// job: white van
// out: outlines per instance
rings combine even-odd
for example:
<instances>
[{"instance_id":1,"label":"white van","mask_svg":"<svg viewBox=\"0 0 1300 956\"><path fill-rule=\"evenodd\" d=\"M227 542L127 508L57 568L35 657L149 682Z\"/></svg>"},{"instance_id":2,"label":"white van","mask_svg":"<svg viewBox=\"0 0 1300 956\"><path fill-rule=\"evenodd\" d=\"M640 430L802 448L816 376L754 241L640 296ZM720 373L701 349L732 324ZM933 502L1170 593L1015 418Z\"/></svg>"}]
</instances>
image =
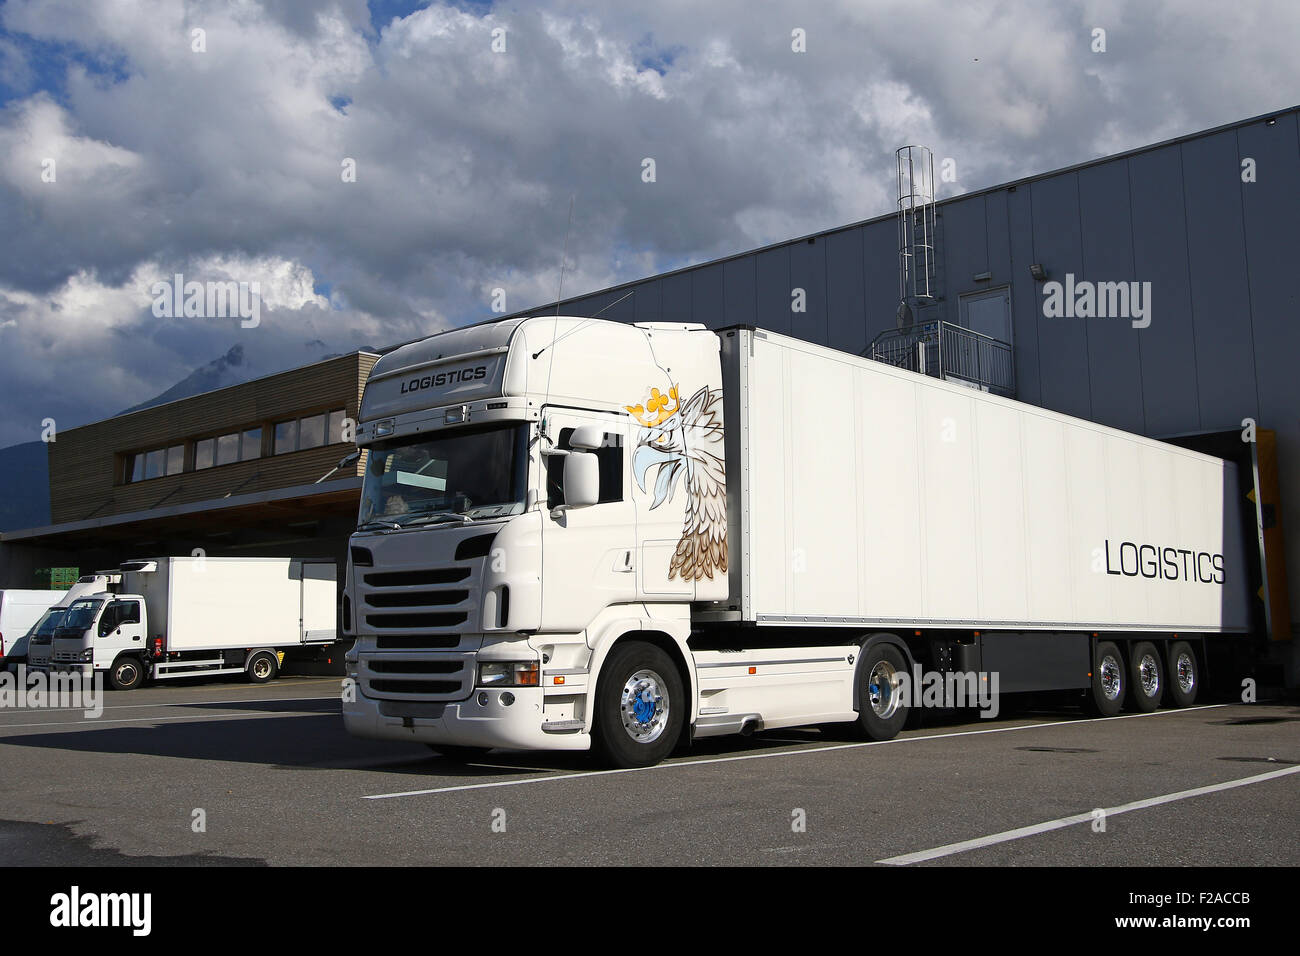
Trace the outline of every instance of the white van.
<instances>
[{"instance_id":1,"label":"white van","mask_svg":"<svg viewBox=\"0 0 1300 956\"><path fill-rule=\"evenodd\" d=\"M64 590L21 590L8 589L0 591L0 670L25 662L27 654L27 634L49 608L64 598L68 592Z\"/></svg>"}]
</instances>

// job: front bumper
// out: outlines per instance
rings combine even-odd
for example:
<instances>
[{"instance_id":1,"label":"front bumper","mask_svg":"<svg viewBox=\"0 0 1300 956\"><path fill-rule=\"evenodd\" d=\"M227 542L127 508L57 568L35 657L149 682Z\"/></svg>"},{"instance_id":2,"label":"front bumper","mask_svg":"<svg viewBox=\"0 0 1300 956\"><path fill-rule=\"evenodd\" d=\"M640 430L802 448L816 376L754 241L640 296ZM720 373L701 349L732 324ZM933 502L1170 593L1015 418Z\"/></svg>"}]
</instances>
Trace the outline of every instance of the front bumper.
<instances>
[{"instance_id":1,"label":"front bumper","mask_svg":"<svg viewBox=\"0 0 1300 956\"><path fill-rule=\"evenodd\" d=\"M367 698L357 686L356 699L343 702L344 723L350 734L373 739L414 741L434 745L442 744L473 747L536 750L590 750L590 735L580 732L551 733L543 730L543 690L535 687L490 689L476 689L468 699L442 704L417 704ZM506 692L513 694L516 700L509 707L501 703L501 695ZM486 694L486 703L479 704L479 693Z\"/></svg>"},{"instance_id":2,"label":"front bumper","mask_svg":"<svg viewBox=\"0 0 1300 956\"><path fill-rule=\"evenodd\" d=\"M94 673L93 663L61 662L51 662L44 665L34 665L28 669L53 672L77 674L86 679L92 678Z\"/></svg>"}]
</instances>

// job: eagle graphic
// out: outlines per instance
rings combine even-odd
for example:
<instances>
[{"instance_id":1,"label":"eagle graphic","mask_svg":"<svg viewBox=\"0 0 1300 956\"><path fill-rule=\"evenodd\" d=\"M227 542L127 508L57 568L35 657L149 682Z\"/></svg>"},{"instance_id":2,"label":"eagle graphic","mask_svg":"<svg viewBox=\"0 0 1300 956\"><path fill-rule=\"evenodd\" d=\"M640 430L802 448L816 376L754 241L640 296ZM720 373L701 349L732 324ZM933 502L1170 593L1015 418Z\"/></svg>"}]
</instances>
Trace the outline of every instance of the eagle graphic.
<instances>
[{"instance_id":1,"label":"eagle graphic","mask_svg":"<svg viewBox=\"0 0 1300 956\"><path fill-rule=\"evenodd\" d=\"M670 562L668 579L697 580L727 571L727 525L721 389L701 388L682 405L675 386L664 396L655 388L645 405L625 406L643 425L631 463L638 486L645 493L650 472L654 471L654 496L650 511L672 499L679 481L685 484L686 503L683 532Z\"/></svg>"}]
</instances>

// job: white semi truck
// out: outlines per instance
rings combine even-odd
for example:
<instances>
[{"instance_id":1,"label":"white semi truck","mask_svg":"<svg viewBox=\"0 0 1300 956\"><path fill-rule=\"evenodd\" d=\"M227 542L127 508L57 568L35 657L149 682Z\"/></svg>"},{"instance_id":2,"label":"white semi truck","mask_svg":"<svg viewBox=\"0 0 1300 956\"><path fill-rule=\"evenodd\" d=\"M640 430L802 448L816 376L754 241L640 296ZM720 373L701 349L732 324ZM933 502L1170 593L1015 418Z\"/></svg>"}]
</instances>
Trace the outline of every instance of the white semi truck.
<instances>
[{"instance_id":1,"label":"white semi truck","mask_svg":"<svg viewBox=\"0 0 1300 956\"><path fill-rule=\"evenodd\" d=\"M357 532L352 536L343 604L343 630L355 636L343 713L348 731L369 738L418 741L454 758L488 748L597 750L615 767L653 765L684 739L797 725L843 724L873 739L890 739L922 700L908 687L925 672L995 681L1001 692L1073 689L1099 715L1191 703L1202 681L1207 639L1249 632L1252 609L1236 467L1220 459L762 330L679 324L626 324L592 318L532 317L444 332L383 355L370 374L359 415L358 444L368 453Z\"/></svg>"},{"instance_id":2,"label":"white semi truck","mask_svg":"<svg viewBox=\"0 0 1300 956\"><path fill-rule=\"evenodd\" d=\"M335 642L337 606L336 569L333 561L288 558L166 557L125 562L114 588L83 595L70 602L54 634L50 668L77 672L86 677L104 671L112 688L123 690L139 686L144 680L243 673L256 684L274 679L287 649Z\"/></svg>"}]
</instances>

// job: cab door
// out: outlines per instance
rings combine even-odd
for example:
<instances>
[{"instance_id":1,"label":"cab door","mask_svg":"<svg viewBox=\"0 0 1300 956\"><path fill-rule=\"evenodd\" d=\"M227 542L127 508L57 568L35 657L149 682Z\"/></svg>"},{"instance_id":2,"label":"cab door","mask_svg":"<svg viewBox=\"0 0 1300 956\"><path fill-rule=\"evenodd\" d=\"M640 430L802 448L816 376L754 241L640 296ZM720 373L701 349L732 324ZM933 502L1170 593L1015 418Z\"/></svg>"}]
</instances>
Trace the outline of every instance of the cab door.
<instances>
[{"instance_id":1,"label":"cab door","mask_svg":"<svg viewBox=\"0 0 1300 956\"><path fill-rule=\"evenodd\" d=\"M628 462L629 430L627 416L551 407L542 410L545 432L554 445L543 438L536 443L538 485L537 492L542 514L542 627L547 631L576 632L586 629L604 607L632 602L636 596L635 514L630 495ZM595 452L600 466L600 502L587 507L556 511L551 510L563 504L564 454L542 454L548 447L567 452L573 431L583 425L598 425L604 436L602 447Z\"/></svg>"},{"instance_id":2,"label":"cab door","mask_svg":"<svg viewBox=\"0 0 1300 956\"><path fill-rule=\"evenodd\" d=\"M145 646L145 624L142 603L137 599L117 599L110 602L101 613L96 632L95 657L96 666L108 667L122 650L142 650Z\"/></svg>"}]
</instances>

